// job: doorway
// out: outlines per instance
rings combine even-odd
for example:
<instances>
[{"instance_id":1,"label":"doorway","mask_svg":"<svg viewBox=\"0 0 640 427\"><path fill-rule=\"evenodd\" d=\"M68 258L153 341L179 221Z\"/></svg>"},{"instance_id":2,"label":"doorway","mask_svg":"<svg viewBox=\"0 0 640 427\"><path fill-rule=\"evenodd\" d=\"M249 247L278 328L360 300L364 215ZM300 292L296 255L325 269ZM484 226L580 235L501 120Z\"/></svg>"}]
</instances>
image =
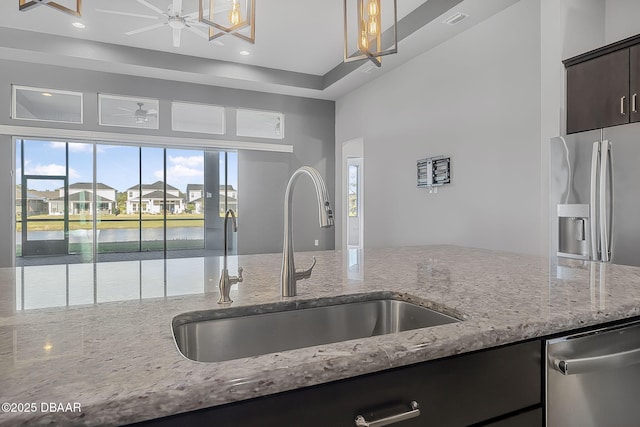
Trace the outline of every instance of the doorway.
<instances>
[{"instance_id":1,"label":"doorway","mask_svg":"<svg viewBox=\"0 0 640 427\"><path fill-rule=\"evenodd\" d=\"M69 233L67 202L65 202L68 185L67 176L23 175L21 187L21 230L22 256L39 256L64 255L68 253ZM40 193L51 192L54 196L49 202L44 194ZM47 188L51 190L31 190L36 188Z\"/></svg>"},{"instance_id":2,"label":"doorway","mask_svg":"<svg viewBox=\"0 0 640 427\"><path fill-rule=\"evenodd\" d=\"M362 248L362 164L363 162L360 156L355 158L348 158L347 163L348 177L347 200L347 248Z\"/></svg>"},{"instance_id":3,"label":"doorway","mask_svg":"<svg viewBox=\"0 0 640 427\"><path fill-rule=\"evenodd\" d=\"M344 143L342 153L342 203L343 207L342 226L342 249L362 249L364 245L364 161L363 139L356 139Z\"/></svg>"}]
</instances>

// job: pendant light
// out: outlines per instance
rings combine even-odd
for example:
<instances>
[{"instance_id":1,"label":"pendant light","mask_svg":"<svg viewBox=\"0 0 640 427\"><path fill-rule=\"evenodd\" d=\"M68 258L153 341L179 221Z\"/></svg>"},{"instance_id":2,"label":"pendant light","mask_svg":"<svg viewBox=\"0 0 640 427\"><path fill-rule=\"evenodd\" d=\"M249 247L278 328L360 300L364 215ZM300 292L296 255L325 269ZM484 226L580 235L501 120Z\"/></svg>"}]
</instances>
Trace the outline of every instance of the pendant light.
<instances>
[{"instance_id":1,"label":"pendant light","mask_svg":"<svg viewBox=\"0 0 640 427\"><path fill-rule=\"evenodd\" d=\"M227 34L231 34L253 44L255 43L255 0L199 0L199 21L209 26L209 39L210 41Z\"/></svg>"},{"instance_id":2,"label":"pendant light","mask_svg":"<svg viewBox=\"0 0 640 427\"><path fill-rule=\"evenodd\" d=\"M381 67L381 56L397 53L397 0L344 0L344 62L349 62L366 59L371 60L377 67Z\"/></svg>"},{"instance_id":3,"label":"pendant light","mask_svg":"<svg viewBox=\"0 0 640 427\"><path fill-rule=\"evenodd\" d=\"M26 11L34 8L40 6L45 5L51 7L60 11L77 17L81 17L82 0L76 0L76 10L72 9L50 0L19 0L19 11Z\"/></svg>"}]
</instances>

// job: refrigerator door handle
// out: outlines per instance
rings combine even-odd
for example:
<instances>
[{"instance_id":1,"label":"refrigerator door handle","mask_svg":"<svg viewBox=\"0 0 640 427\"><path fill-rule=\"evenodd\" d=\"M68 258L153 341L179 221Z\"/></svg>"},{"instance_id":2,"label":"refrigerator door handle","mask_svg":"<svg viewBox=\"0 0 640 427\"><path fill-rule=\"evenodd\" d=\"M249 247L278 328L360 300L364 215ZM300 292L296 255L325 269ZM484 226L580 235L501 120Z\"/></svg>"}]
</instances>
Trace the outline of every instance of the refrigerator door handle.
<instances>
[{"instance_id":1,"label":"refrigerator door handle","mask_svg":"<svg viewBox=\"0 0 640 427\"><path fill-rule=\"evenodd\" d=\"M601 150L600 171L599 220L601 252L601 260L608 263L611 259L611 236L612 220L613 198L613 192L611 152L611 146L609 141L602 141Z\"/></svg>"},{"instance_id":2,"label":"refrigerator door handle","mask_svg":"<svg viewBox=\"0 0 640 427\"><path fill-rule=\"evenodd\" d=\"M591 252L591 260L600 260L599 251L600 242L599 241L597 213L597 204L598 202L597 197L598 173L599 173L598 169L600 157L600 141L594 142L593 146L591 170L590 181L590 193L589 214L590 230Z\"/></svg>"}]
</instances>

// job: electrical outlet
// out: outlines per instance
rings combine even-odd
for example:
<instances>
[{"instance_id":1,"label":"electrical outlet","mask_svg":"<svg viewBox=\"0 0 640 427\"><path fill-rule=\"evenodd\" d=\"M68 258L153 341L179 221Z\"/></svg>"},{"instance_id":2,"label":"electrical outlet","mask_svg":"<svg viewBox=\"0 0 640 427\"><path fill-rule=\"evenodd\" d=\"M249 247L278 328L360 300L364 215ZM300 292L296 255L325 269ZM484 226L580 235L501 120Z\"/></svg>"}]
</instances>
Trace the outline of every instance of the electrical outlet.
<instances>
[{"instance_id":1,"label":"electrical outlet","mask_svg":"<svg viewBox=\"0 0 640 427\"><path fill-rule=\"evenodd\" d=\"M315 240L315 246L319 246L319 240Z\"/></svg>"}]
</instances>

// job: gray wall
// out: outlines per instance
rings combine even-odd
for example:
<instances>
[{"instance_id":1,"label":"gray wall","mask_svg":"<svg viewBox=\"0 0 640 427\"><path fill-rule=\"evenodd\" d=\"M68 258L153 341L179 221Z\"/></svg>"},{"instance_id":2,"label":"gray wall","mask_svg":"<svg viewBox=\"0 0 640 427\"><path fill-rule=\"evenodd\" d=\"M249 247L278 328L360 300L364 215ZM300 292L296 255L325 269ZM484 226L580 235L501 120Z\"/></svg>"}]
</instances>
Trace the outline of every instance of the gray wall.
<instances>
[{"instance_id":1,"label":"gray wall","mask_svg":"<svg viewBox=\"0 0 640 427\"><path fill-rule=\"evenodd\" d=\"M245 166L240 169L239 186L243 192L239 204L240 216L238 220L238 254L281 252L283 237L284 193L290 176L294 170L303 165L311 165L320 171L332 195L334 186L333 163L334 146L329 147L317 141L308 141L301 150L294 152L294 156L278 153L268 153L252 151L242 151L239 156L239 163ZM303 175L298 179L294 190L293 223L294 245L296 251L303 251L333 249L335 234L334 229L321 229L319 225L317 200L315 194L315 188L307 176ZM300 261L299 267L305 267L305 261ZM322 172L329 169L333 170L331 174ZM318 156L327 156L319 161ZM277 221L268 220L277 217ZM314 246L317 239L319 246Z\"/></svg>"},{"instance_id":2,"label":"gray wall","mask_svg":"<svg viewBox=\"0 0 640 427\"><path fill-rule=\"evenodd\" d=\"M238 246L245 253L280 251L282 238L271 240L277 234L274 230L282 231L282 208L262 209L266 206L264 200L282 201L287 177L300 165L307 164L316 167L325 178L333 201L334 177L335 105L333 101L320 100L130 76L0 60L0 124L8 125L35 126L133 134L144 134L212 139L212 148L216 143L211 135L170 131L170 100L177 100L215 104L230 107L273 110L285 113L285 140L263 140L252 138L237 138L230 133L218 138L228 140L240 139L246 141L289 144L293 146L294 154L278 154L259 152L243 152L240 157L239 176L240 205L244 210L242 221L244 231L240 231ZM79 91L84 92L84 125L76 125L32 122L10 119L11 84ZM160 99L160 130L148 130L99 126L97 118L97 92ZM317 234L317 217L312 214L308 197L298 194L295 199L296 229L300 230L296 250L334 249L333 232ZM13 257L12 237L13 223L13 203L4 203L0 209L0 266L9 266ZM2 172L0 183L0 197L4 200L12 200L14 178L10 175L13 159L11 137L0 136L0 165ZM227 132L235 132L235 114L227 114ZM277 172L274 173L272 160L274 156L279 158ZM252 202L252 197L262 197L263 203ZM309 192L300 187L296 193ZM317 237L320 246L312 245ZM242 165L245 160L249 162L247 166ZM270 230L266 234L259 230Z\"/></svg>"},{"instance_id":3,"label":"gray wall","mask_svg":"<svg viewBox=\"0 0 640 427\"><path fill-rule=\"evenodd\" d=\"M364 138L365 186L365 215L364 238L366 247L395 246L444 243L539 254L546 231L541 229L540 201L540 117L541 113L540 88L540 0L524 0L338 100L336 106L336 158L340 158L341 143L360 137ZM416 160L434 155L449 155L452 160L452 183L435 194L416 188ZM338 200L338 212L342 211L342 201ZM340 176L342 167L335 169Z\"/></svg>"},{"instance_id":4,"label":"gray wall","mask_svg":"<svg viewBox=\"0 0 640 427\"><path fill-rule=\"evenodd\" d=\"M640 33L640 19L637 18L640 16L640 2L637 0L606 0L606 21L605 25L606 35L606 43L612 43L619 40L636 35Z\"/></svg>"}]
</instances>

